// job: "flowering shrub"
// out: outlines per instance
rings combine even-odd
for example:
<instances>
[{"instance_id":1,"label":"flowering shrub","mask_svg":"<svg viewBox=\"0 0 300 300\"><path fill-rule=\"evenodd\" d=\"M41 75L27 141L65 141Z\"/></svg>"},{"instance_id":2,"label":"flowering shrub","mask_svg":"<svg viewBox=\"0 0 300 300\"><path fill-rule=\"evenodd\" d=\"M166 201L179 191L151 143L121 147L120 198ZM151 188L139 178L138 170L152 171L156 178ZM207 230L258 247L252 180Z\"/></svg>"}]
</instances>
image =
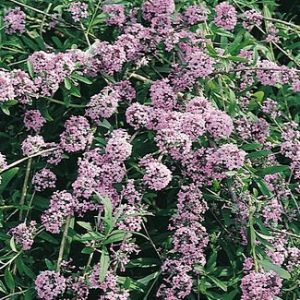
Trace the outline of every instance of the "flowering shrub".
<instances>
[{"instance_id":1,"label":"flowering shrub","mask_svg":"<svg viewBox=\"0 0 300 300\"><path fill-rule=\"evenodd\" d=\"M0 176L0 226L0 289L1 299L69 299L134 300L145 299L272 300L300 298L300 203L300 133L299 129L300 93L299 26L287 20L292 17L273 1L194 1L190 0L78 1L2 0L1 4L1 36L0 105L1 111Z\"/></svg>"}]
</instances>

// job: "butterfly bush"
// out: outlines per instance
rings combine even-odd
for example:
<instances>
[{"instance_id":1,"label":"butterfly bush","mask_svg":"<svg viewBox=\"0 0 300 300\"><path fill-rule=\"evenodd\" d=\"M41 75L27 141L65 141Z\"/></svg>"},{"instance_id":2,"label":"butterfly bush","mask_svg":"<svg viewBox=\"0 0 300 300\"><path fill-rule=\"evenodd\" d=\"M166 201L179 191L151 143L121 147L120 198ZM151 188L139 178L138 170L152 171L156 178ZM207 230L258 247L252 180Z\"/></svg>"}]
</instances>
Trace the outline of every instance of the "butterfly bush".
<instances>
[{"instance_id":1,"label":"butterfly bush","mask_svg":"<svg viewBox=\"0 0 300 300\"><path fill-rule=\"evenodd\" d=\"M54 1L47 5L41 1L4 1L0 5L4 12L1 40L0 99L1 116L0 171L1 230L0 287L5 299L97 299L101 300L152 299L218 299L267 300L299 298L300 252L299 206L300 150L299 113L300 65L298 55L299 26L287 20L284 14L272 0L262 6L250 1L205 1L143 0L131 1Z\"/></svg>"}]
</instances>

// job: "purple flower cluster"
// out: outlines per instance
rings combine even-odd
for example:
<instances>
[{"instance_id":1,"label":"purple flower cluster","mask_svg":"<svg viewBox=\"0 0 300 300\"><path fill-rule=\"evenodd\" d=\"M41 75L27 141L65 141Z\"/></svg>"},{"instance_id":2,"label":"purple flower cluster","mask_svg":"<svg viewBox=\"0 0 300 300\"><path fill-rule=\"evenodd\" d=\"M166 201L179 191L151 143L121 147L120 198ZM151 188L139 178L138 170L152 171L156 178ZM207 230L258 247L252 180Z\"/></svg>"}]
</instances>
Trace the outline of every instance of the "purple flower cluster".
<instances>
[{"instance_id":1,"label":"purple flower cluster","mask_svg":"<svg viewBox=\"0 0 300 300\"><path fill-rule=\"evenodd\" d=\"M7 165L6 156L4 155L0 152L0 170L1 170L7 167Z\"/></svg>"},{"instance_id":2,"label":"purple flower cluster","mask_svg":"<svg viewBox=\"0 0 300 300\"><path fill-rule=\"evenodd\" d=\"M281 153L291 160L291 163L290 168L294 173L295 178L298 179L300 178L300 134L298 130L297 129L298 125L294 122L289 122L291 123L286 123L283 129L285 130L282 133L283 142L281 145Z\"/></svg>"},{"instance_id":3,"label":"purple flower cluster","mask_svg":"<svg viewBox=\"0 0 300 300\"><path fill-rule=\"evenodd\" d=\"M59 233L61 227L66 217L73 215L76 205L77 207L77 202L75 198L69 193L65 191L58 191L51 195L49 208L42 214L41 219L42 223L47 231L54 233Z\"/></svg>"},{"instance_id":4,"label":"purple flower cluster","mask_svg":"<svg viewBox=\"0 0 300 300\"><path fill-rule=\"evenodd\" d=\"M122 212L122 218L118 221L117 225L118 229L126 231L138 232L141 230L142 222L143 220L138 208L132 205L128 205L124 204L126 205L122 205L115 211L118 216L118 212Z\"/></svg>"},{"instance_id":5,"label":"purple flower cluster","mask_svg":"<svg viewBox=\"0 0 300 300\"><path fill-rule=\"evenodd\" d=\"M66 288L66 280L63 276L58 273L54 271L48 271L48 270L40 273L37 277L35 281L35 288L40 299L47 300L54 300L56 299L63 294Z\"/></svg>"},{"instance_id":6,"label":"purple flower cluster","mask_svg":"<svg viewBox=\"0 0 300 300\"><path fill-rule=\"evenodd\" d=\"M122 191L122 198L126 200L127 200L128 204L133 205L140 202L142 198L142 194L136 189L133 179L130 179Z\"/></svg>"},{"instance_id":7,"label":"purple flower cluster","mask_svg":"<svg viewBox=\"0 0 300 300\"><path fill-rule=\"evenodd\" d=\"M272 271L268 272L257 272L251 271L250 273L243 277L241 282L242 296L241 300L252 300L256 299L265 300L272 300L279 295L282 284L282 280L276 273Z\"/></svg>"},{"instance_id":8,"label":"purple flower cluster","mask_svg":"<svg viewBox=\"0 0 300 300\"><path fill-rule=\"evenodd\" d=\"M88 144L90 144L92 136L91 135L91 129L88 121L85 117L81 116L73 116L64 123L65 130L60 136L60 144L62 148L67 152L75 152L84 150Z\"/></svg>"},{"instance_id":9,"label":"purple flower cluster","mask_svg":"<svg viewBox=\"0 0 300 300\"><path fill-rule=\"evenodd\" d=\"M50 170L45 168L41 170L37 172L36 172L32 179L32 184L33 184L36 191L43 191L47 189L48 188L55 188L56 178L57 180L56 175Z\"/></svg>"},{"instance_id":10,"label":"purple flower cluster","mask_svg":"<svg viewBox=\"0 0 300 300\"><path fill-rule=\"evenodd\" d=\"M207 209L207 203L202 199L202 195L200 191L194 184L182 187L178 194L177 212L172 218L172 222L170 225L170 229L175 231L173 237L173 248L170 252L171 258L166 260L162 267L163 271L169 275L165 278L158 291L157 296L166 299L183 299L191 293L192 285L192 279L191 274L194 264L198 264L205 265L206 261L204 251L208 243L208 236L205 228L200 224L203 220L203 215Z\"/></svg>"},{"instance_id":11,"label":"purple flower cluster","mask_svg":"<svg viewBox=\"0 0 300 300\"><path fill-rule=\"evenodd\" d=\"M100 121L100 118L108 118L112 116L116 111L118 106L119 101L121 100L118 91L112 87L107 86L98 94L93 95L88 105L85 115L92 119L93 121L98 122Z\"/></svg>"},{"instance_id":12,"label":"purple flower cluster","mask_svg":"<svg viewBox=\"0 0 300 300\"><path fill-rule=\"evenodd\" d=\"M251 10L245 11L243 15L244 19L244 20L242 24L244 28L250 30L255 26L260 26L262 23L263 17L261 13L253 9Z\"/></svg>"},{"instance_id":13,"label":"purple flower cluster","mask_svg":"<svg viewBox=\"0 0 300 300\"><path fill-rule=\"evenodd\" d=\"M231 5L226 2L222 2L215 7L216 15L215 19L214 20L217 26L221 27L227 30L233 30L237 22L237 13L235 7Z\"/></svg>"},{"instance_id":14,"label":"purple flower cluster","mask_svg":"<svg viewBox=\"0 0 300 300\"><path fill-rule=\"evenodd\" d=\"M14 91L14 99L17 100L22 104L27 104L32 102L32 98L37 98L37 92L38 88L30 78L28 74L25 72L21 70L14 70L7 76L11 78L11 83L13 87Z\"/></svg>"},{"instance_id":15,"label":"purple flower cluster","mask_svg":"<svg viewBox=\"0 0 300 300\"><path fill-rule=\"evenodd\" d=\"M144 19L149 21L154 17L160 16L163 15L170 16L175 10L175 5L174 0L148 0L146 1L145 1L142 7L143 15Z\"/></svg>"},{"instance_id":16,"label":"purple flower cluster","mask_svg":"<svg viewBox=\"0 0 300 300\"><path fill-rule=\"evenodd\" d=\"M35 132L39 132L44 124L46 123L46 121L42 116L39 110L27 110L24 116L24 124L25 128L29 130L31 129L35 131Z\"/></svg>"},{"instance_id":17,"label":"purple flower cluster","mask_svg":"<svg viewBox=\"0 0 300 300\"><path fill-rule=\"evenodd\" d=\"M27 225L24 223L22 223L15 227L10 230L9 232L13 237L16 243L17 244L21 246L23 250L27 250L31 249L32 246L34 241L34 237L37 230L36 227L36 223L35 221L31 221L29 225Z\"/></svg>"},{"instance_id":18,"label":"purple flower cluster","mask_svg":"<svg viewBox=\"0 0 300 300\"><path fill-rule=\"evenodd\" d=\"M131 156L132 148L132 146L128 141L130 137L129 136L124 130L119 129L112 132L111 136L108 140L105 149L108 159L118 162L123 162L128 158Z\"/></svg>"},{"instance_id":19,"label":"purple flower cluster","mask_svg":"<svg viewBox=\"0 0 300 300\"><path fill-rule=\"evenodd\" d=\"M224 144L218 149L214 152L208 157L207 161L209 168L216 169L220 172L220 169L232 171L232 170L239 169L243 166L246 154L246 152L242 150L238 149L237 145L231 144Z\"/></svg>"},{"instance_id":20,"label":"purple flower cluster","mask_svg":"<svg viewBox=\"0 0 300 300\"><path fill-rule=\"evenodd\" d=\"M170 170L165 165L160 162L156 160L151 160L151 161L140 164L145 167L145 173L143 177L143 181L146 185L148 187L153 190L158 191L164 189L171 182L172 178L172 174Z\"/></svg>"},{"instance_id":21,"label":"purple flower cluster","mask_svg":"<svg viewBox=\"0 0 300 300\"><path fill-rule=\"evenodd\" d=\"M78 166L78 176L72 185L74 194L78 198L82 199L82 200L76 209L81 212L95 209L95 205L89 202L84 201L89 200L93 193L97 192L100 196L109 198L115 206L120 202L120 197L114 186L114 184L122 182L125 175L124 161L131 155L132 146L129 142L130 136L123 130L119 129L112 132L111 136L107 141L105 149L106 153L102 155L97 149L86 152L85 153L82 159L79 159Z\"/></svg>"},{"instance_id":22,"label":"purple flower cluster","mask_svg":"<svg viewBox=\"0 0 300 300\"><path fill-rule=\"evenodd\" d=\"M160 108L166 110L171 110L175 107L176 103L176 95L169 83L165 80L160 80L155 82L151 85L150 92L151 102L154 108Z\"/></svg>"},{"instance_id":23,"label":"purple flower cluster","mask_svg":"<svg viewBox=\"0 0 300 300\"><path fill-rule=\"evenodd\" d=\"M0 101L2 103L15 98L15 94L14 89L12 82L8 73L1 71L0 72L0 86L1 90Z\"/></svg>"},{"instance_id":24,"label":"purple flower cluster","mask_svg":"<svg viewBox=\"0 0 300 300\"><path fill-rule=\"evenodd\" d=\"M29 135L22 143L22 147L21 145L22 151L24 156L30 156L44 149L47 145L44 140L43 137L38 135L34 136Z\"/></svg>"},{"instance_id":25,"label":"purple flower cluster","mask_svg":"<svg viewBox=\"0 0 300 300\"><path fill-rule=\"evenodd\" d=\"M148 106L143 105L139 103L135 102L127 108L126 113L126 122L136 130L141 128L146 127L150 120L150 116L151 108Z\"/></svg>"},{"instance_id":26,"label":"purple flower cluster","mask_svg":"<svg viewBox=\"0 0 300 300\"><path fill-rule=\"evenodd\" d=\"M277 102L269 98L263 102L262 109L263 112L270 115L271 117L275 119L279 114Z\"/></svg>"},{"instance_id":27,"label":"purple flower cluster","mask_svg":"<svg viewBox=\"0 0 300 300\"><path fill-rule=\"evenodd\" d=\"M239 119L235 120L236 130L242 139L246 140L250 140L257 141L263 143L264 143L267 138L269 134L269 125L267 121L266 122L263 118L259 118L255 120Z\"/></svg>"},{"instance_id":28,"label":"purple flower cluster","mask_svg":"<svg viewBox=\"0 0 300 300\"><path fill-rule=\"evenodd\" d=\"M20 34L25 32L25 22L26 14L22 11L20 7L15 7L17 8L10 9L7 11L4 17L5 28L5 32L8 34L20 33Z\"/></svg>"},{"instance_id":29,"label":"purple flower cluster","mask_svg":"<svg viewBox=\"0 0 300 300\"><path fill-rule=\"evenodd\" d=\"M206 119L206 128L213 138L217 140L224 138L228 138L231 134L233 130L233 122L231 118L225 113L223 111L217 110L210 110L205 117Z\"/></svg>"},{"instance_id":30,"label":"purple flower cluster","mask_svg":"<svg viewBox=\"0 0 300 300\"><path fill-rule=\"evenodd\" d=\"M34 84L36 88L41 95L51 96L56 92L60 85L64 80L67 77L76 69L76 64L79 63L80 56L76 55L76 50L70 50L69 52L56 54L52 53L48 53L43 51L39 51L32 54L28 59L30 63L35 74L34 80Z\"/></svg>"},{"instance_id":31,"label":"purple flower cluster","mask_svg":"<svg viewBox=\"0 0 300 300\"><path fill-rule=\"evenodd\" d=\"M124 11L124 6L120 4L114 4L110 5L104 5L102 10L103 10L104 13L108 14L108 18L106 20L107 24L111 25L115 25L120 26L124 24L126 20L126 17Z\"/></svg>"},{"instance_id":32,"label":"purple flower cluster","mask_svg":"<svg viewBox=\"0 0 300 300\"><path fill-rule=\"evenodd\" d=\"M190 6L184 11L183 16L184 20L188 23L186 24L193 25L202 22L206 21L207 20L209 11L208 10L204 5L194 5Z\"/></svg>"},{"instance_id":33,"label":"purple flower cluster","mask_svg":"<svg viewBox=\"0 0 300 300\"><path fill-rule=\"evenodd\" d=\"M88 17L88 6L86 3L82 2L72 2L70 5L69 10L71 13L72 17L75 22L79 22L83 19Z\"/></svg>"},{"instance_id":34,"label":"purple flower cluster","mask_svg":"<svg viewBox=\"0 0 300 300\"><path fill-rule=\"evenodd\" d=\"M112 270L108 271L103 282L101 282L99 278L100 276L101 267L98 263L98 265L95 265L89 278L89 280L91 284L91 288L94 289L100 289L104 295L100 296L99 300L126 300L129 298L129 294L128 290L124 289L121 288L117 281L117 277Z\"/></svg>"}]
</instances>

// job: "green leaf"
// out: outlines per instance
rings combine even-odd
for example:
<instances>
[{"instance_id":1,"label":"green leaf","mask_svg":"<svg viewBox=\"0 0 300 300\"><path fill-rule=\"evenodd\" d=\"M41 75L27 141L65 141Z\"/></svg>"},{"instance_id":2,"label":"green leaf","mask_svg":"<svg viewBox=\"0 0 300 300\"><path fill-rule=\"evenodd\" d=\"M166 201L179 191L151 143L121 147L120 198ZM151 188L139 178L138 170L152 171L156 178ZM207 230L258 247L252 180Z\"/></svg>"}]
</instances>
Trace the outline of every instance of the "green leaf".
<instances>
[{"instance_id":1,"label":"green leaf","mask_svg":"<svg viewBox=\"0 0 300 300\"><path fill-rule=\"evenodd\" d=\"M236 289L227 294L223 296L222 297L223 300L232 300L236 299L236 295L239 294L239 291Z\"/></svg>"},{"instance_id":2,"label":"green leaf","mask_svg":"<svg viewBox=\"0 0 300 300\"><path fill-rule=\"evenodd\" d=\"M152 273L149 275L142 278L138 280L137 279L137 283L144 285L142 286L147 286L149 282L156 278L156 277L160 275L160 273L161 272L157 271L153 273Z\"/></svg>"},{"instance_id":3,"label":"green leaf","mask_svg":"<svg viewBox=\"0 0 300 300\"><path fill-rule=\"evenodd\" d=\"M86 247L82 249L81 252L83 254L90 254L94 252L94 249L89 247Z\"/></svg>"},{"instance_id":4,"label":"green leaf","mask_svg":"<svg viewBox=\"0 0 300 300\"><path fill-rule=\"evenodd\" d=\"M9 107L2 105L1 108L2 111L5 115L10 116L10 112Z\"/></svg>"},{"instance_id":5,"label":"green leaf","mask_svg":"<svg viewBox=\"0 0 300 300\"><path fill-rule=\"evenodd\" d=\"M264 195L268 197L272 197L273 195L268 188L264 180L260 178L255 178L254 180L257 185L262 193Z\"/></svg>"},{"instance_id":6,"label":"green leaf","mask_svg":"<svg viewBox=\"0 0 300 300\"><path fill-rule=\"evenodd\" d=\"M224 291L227 291L227 285L223 282L217 278L213 276L207 275L208 278L215 283L217 287L218 287Z\"/></svg>"},{"instance_id":7,"label":"green leaf","mask_svg":"<svg viewBox=\"0 0 300 300\"><path fill-rule=\"evenodd\" d=\"M42 232L37 236L41 239L51 243L54 244L58 245L59 243L53 236L44 231Z\"/></svg>"},{"instance_id":8,"label":"green leaf","mask_svg":"<svg viewBox=\"0 0 300 300\"><path fill-rule=\"evenodd\" d=\"M105 119L101 122L100 126L110 130L112 127L112 125L108 122L109 121Z\"/></svg>"},{"instance_id":9,"label":"green leaf","mask_svg":"<svg viewBox=\"0 0 300 300\"><path fill-rule=\"evenodd\" d=\"M64 85L67 90L70 90L72 87L72 83L70 79L69 78L65 78L64 81Z\"/></svg>"},{"instance_id":10,"label":"green leaf","mask_svg":"<svg viewBox=\"0 0 300 300\"><path fill-rule=\"evenodd\" d=\"M242 149L246 151L256 150L258 148L262 147L262 144L258 143L248 143L250 144L245 144L241 146L241 150Z\"/></svg>"},{"instance_id":11,"label":"green leaf","mask_svg":"<svg viewBox=\"0 0 300 300\"><path fill-rule=\"evenodd\" d=\"M55 270L56 266L55 264L48 259L46 257L45 262L45 263L48 269L51 270Z\"/></svg>"},{"instance_id":12,"label":"green leaf","mask_svg":"<svg viewBox=\"0 0 300 300\"><path fill-rule=\"evenodd\" d=\"M8 292L3 282L0 280L0 292L5 294L9 293Z\"/></svg>"},{"instance_id":13,"label":"green leaf","mask_svg":"<svg viewBox=\"0 0 300 300\"><path fill-rule=\"evenodd\" d=\"M27 67L29 75L33 78L34 77L34 73L32 64L28 59L27 61Z\"/></svg>"},{"instance_id":14,"label":"green leaf","mask_svg":"<svg viewBox=\"0 0 300 300\"><path fill-rule=\"evenodd\" d=\"M208 272L208 273L214 270L215 269L217 256L218 255L217 251L214 251L210 256L207 262L206 267L206 272Z\"/></svg>"},{"instance_id":15,"label":"green leaf","mask_svg":"<svg viewBox=\"0 0 300 300\"><path fill-rule=\"evenodd\" d=\"M40 46L34 42L32 41L33 40L23 35L21 38L25 44L27 46L31 49L35 51L36 51L40 50Z\"/></svg>"},{"instance_id":16,"label":"green leaf","mask_svg":"<svg viewBox=\"0 0 300 300\"><path fill-rule=\"evenodd\" d=\"M252 95L259 101L257 102L262 102L262 101L264 97L264 92L262 91L258 91Z\"/></svg>"},{"instance_id":17,"label":"green leaf","mask_svg":"<svg viewBox=\"0 0 300 300\"><path fill-rule=\"evenodd\" d=\"M258 174L261 176L263 176L269 174L273 174L287 171L288 169L289 171L289 166L285 165L279 165L277 166L273 166L267 167L263 169L258 170Z\"/></svg>"},{"instance_id":18,"label":"green leaf","mask_svg":"<svg viewBox=\"0 0 300 300\"><path fill-rule=\"evenodd\" d=\"M88 233L81 235L76 236L75 235L74 240L82 242L91 241L102 241L104 239L104 235L101 234L97 232L88 232Z\"/></svg>"},{"instance_id":19,"label":"green leaf","mask_svg":"<svg viewBox=\"0 0 300 300\"><path fill-rule=\"evenodd\" d=\"M110 234L110 235L104 242L104 244L108 244L118 242L123 240L125 235L125 232L121 230L116 230L114 231Z\"/></svg>"},{"instance_id":20,"label":"green leaf","mask_svg":"<svg viewBox=\"0 0 300 300\"><path fill-rule=\"evenodd\" d=\"M20 274L25 275L32 279L35 279L36 277L35 273L25 264L22 257L20 255L16 260L16 265L18 270Z\"/></svg>"},{"instance_id":21,"label":"green leaf","mask_svg":"<svg viewBox=\"0 0 300 300\"><path fill-rule=\"evenodd\" d=\"M15 287L15 282L11 272L10 272L9 268L7 268L5 269L4 278L5 282L7 286L10 290L13 290Z\"/></svg>"},{"instance_id":22,"label":"green leaf","mask_svg":"<svg viewBox=\"0 0 300 300\"><path fill-rule=\"evenodd\" d=\"M90 223L81 221L77 221L77 224L81 227L87 230L88 231L93 231L93 229Z\"/></svg>"},{"instance_id":23,"label":"green leaf","mask_svg":"<svg viewBox=\"0 0 300 300\"><path fill-rule=\"evenodd\" d=\"M79 81L89 85L93 83L93 81L85 77L80 75L77 73L73 73L71 76L71 78Z\"/></svg>"},{"instance_id":24,"label":"green leaf","mask_svg":"<svg viewBox=\"0 0 300 300\"><path fill-rule=\"evenodd\" d=\"M97 197L100 202L104 205L104 216L103 220L105 223L105 232L107 235L113 226L112 209L112 204L109 198L105 197L103 197L99 194L96 192Z\"/></svg>"},{"instance_id":25,"label":"green leaf","mask_svg":"<svg viewBox=\"0 0 300 300\"><path fill-rule=\"evenodd\" d=\"M42 100L37 101L37 107L42 115L46 120L52 122L50 121L54 121L53 117L50 114L47 106L47 102L41 99Z\"/></svg>"},{"instance_id":26,"label":"green leaf","mask_svg":"<svg viewBox=\"0 0 300 300\"><path fill-rule=\"evenodd\" d=\"M18 252L17 248L16 247L15 241L13 235L10 240L10 246L13 252Z\"/></svg>"},{"instance_id":27,"label":"green leaf","mask_svg":"<svg viewBox=\"0 0 300 300\"><path fill-rule=\"evenodd\" d=\"M24 300L34 300L35 298L35 289L33 288L29 288L31 289L28 289L24 295Z\"/></svg>"},{"instance_id":28,"label":"green leaf","mask_svg":"<svg viewBox=\"0 0 300 300\"><path fill-rule=\"evenodd\" d=\"M271 262L267 260L261 260L260 263L266 271L271 271L271 270L277 273L281 278L286 279L290 279L291 277L290 273L286 270L279 266L274 264Z\"/></svg>"},{"instance_id":29,"label":"green leaf","mask_svg":"<svg viewBox=\"0 0 300 300\"><path fill-rule=\"evenodd\" d=\"M104 280L109 267L110 260L108 252L106 247L104 246L103 245L100 261L100 271L99 278L100 282L103 282Z\"/></svg>"},{"instance_id":30,"label":"green leaf","mask_svg":"<svg viewBox=\"0 0 300 300\"><path fill-rule=\"evenodd\" d=\"M0 186L0 194L2 194L2 193L8 185L12 179L16 176L19 170L19 168L17 167L10 169L1 174L2 180Z\"/></svg>"},{"instance_id":31,"label":"green leaf","mask_svg":"<svg viewBox=\"0 0 300 300\"><path fill-rule=\"evenodd\" d=\"M267 150L258 150L260 151L251 152L253 153L248 153L246 156L246 158L255 158L267 156L273 153L271 152L273 151Z\"/></svg>"},{"instance_id":32,"label":"green leaf","mask_svg":"<svg viewBox=\"0 0 300 300\"><path fill-rule=\"evenodd\" d=\"M150 268L157 267L160 263L159 259L154 258L150 257L140 257L142 258L132 259L126 266L126 268Z\"/></svg>"}]
</instances>

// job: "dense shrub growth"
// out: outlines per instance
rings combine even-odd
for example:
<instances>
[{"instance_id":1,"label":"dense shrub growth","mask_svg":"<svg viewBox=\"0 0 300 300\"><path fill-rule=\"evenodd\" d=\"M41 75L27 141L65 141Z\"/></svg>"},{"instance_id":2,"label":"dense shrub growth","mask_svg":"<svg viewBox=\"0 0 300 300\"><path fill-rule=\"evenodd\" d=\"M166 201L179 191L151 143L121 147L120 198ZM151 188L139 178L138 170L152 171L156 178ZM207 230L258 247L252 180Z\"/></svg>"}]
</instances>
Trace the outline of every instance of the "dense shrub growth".
<instances>
[{"instance_id":1,"label":"dense shrub growth","mask_svg":"<svg viewBox=\"0 0 300 300\"><path fill-rule=\"evenodd\" d=\"M300 91L299 27L290 11L287 15L273 0L252 1L234 0L228 2L185 0L82 0L1 0L0 73L1 142L0 147L0 225L0 299L80 299L123 300L154 299L295 300L300 298L299 278L300 274L300 133L299 129Z\"/></svg>"}]
</instances>

